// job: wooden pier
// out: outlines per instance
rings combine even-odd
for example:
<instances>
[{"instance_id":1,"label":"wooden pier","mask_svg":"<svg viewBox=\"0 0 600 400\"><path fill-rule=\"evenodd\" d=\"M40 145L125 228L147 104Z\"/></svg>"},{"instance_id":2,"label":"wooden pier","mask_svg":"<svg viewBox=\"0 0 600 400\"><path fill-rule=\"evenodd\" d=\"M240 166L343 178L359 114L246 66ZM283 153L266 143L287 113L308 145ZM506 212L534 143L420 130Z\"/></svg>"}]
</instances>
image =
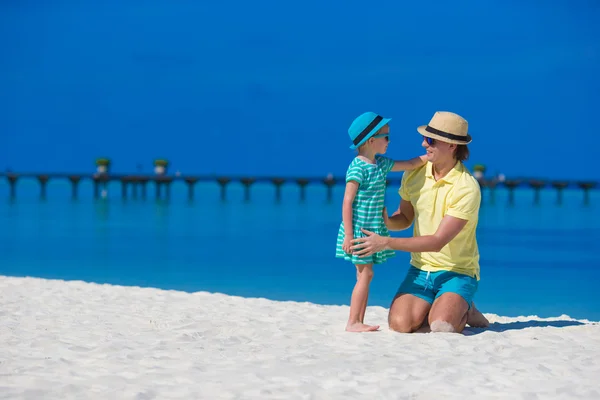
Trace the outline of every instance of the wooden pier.
<instances>
[{"instance_id":1,"label":"wooden pier","mask_svg":"<svg viewBox=\"0 0 600 400\"><path fill-rule=\"evenodd\" d=\"M121 182L121 197L126 200L130 194L134 200L139 196L143 199L147 199L147 185L151 182L155 185L155 199L170 198L171 184L176 181L183 181L188 186L188 200L194 201L194 185L199 182L216 182L220 187L220 197L224 202L227 197L227 186L233 182L239 182L244 188L244 200L251 201L251 186L259 182L272 184L275 188L275 201L281 201L281 189L284 184L289 183L297 185L300 189L300 200L304 201L306 197L306 187L311 184L316 185L324 185L327 190L326 201L333 201L333 188L337 185L343 185L346 180L342 177L280 177L274 176L270 177L197 175L190 176L176 175L154 175L101 173L85 174L51 173L0 173L0 178L7 179L10 189L10 197L15 200L17 184L20 179L33 179L38 181L40 186L40 198L45 199L47 195L46 187L50 180L67 180L71 185L71 198L77 199L79 184L85 179L93 181L93 188L94 198L98 199L107 188L108 182ZM600 182L590 181L570 181L560 180L552 181L536 179L508 179L503 181L478 179L482 191L490 191L490 200L493 204L495 200L495 189L502 187L506 188L509 194L508 199L509 206L514 204L514 190L520 187L533 188L533 204L540 204L540 193L542 189L553 188L557 194L556 202L561 205L563 196L563 190L567 188L577 188L583 192L583 204L587 206L590 202L589 191L600 187ZM400 175L397 179L387 179L388 186L399 186L401 181Z\"/></svg>"},{"instance_id":2,"label":"wooden pier","mask_svg":"<svg viewBox=\"0 0 600 400\"><path fill-rule=\"evenodd\" d=\"M563 190L567 188L576 188L583 191L583 205L590 205L590 198L589 191L600 187L600 182L592 181L578 181L556 180L526 179L508 179L503 181L478 179L482 191L490 190L490 200L493 204L495 200L495 189L502 186L508 190L508 201L509 205L514 205L515 201L514 196L515 189L520 188L529 188L533 189L533 204L539 205L541 201L541 197L540 193L542 189L553 189L557 192L556 203L561 205L563 200Z\"/></svg>"},{"instance_id":3,"label":"wooden pier","mask_svg":"<svg viewBox=\"0 0 600 400\"><path fill-rule=\"evenodd\" d=\"M127 199L130 193L133 199L138 198L138 191L142 199L147 199L147 184L153 182L155 189L155 199L170 198L170 188L172 183L176 181L183 181L188 186L188 198L191 202L194 198L194 185L199 182L216 182L220 187L220 198L225 202L229 183L238 182L244 187L244 200L251 201L251 186L255 183L271 183L275 188L275 200L281 201L281 189L284 183L295 183L300 189L300 200L306 200L306 188L310 183L324 185L327 189L327 200L331 201L333 197L333 187L340 181L332 177L320 178L251 177L235 176L203 176L199 175L189 176L110 174L97 173L93 174L37 173L0 173L0 178L4 178L8 181L10 188L10 197L15 200L17 184L20 179L30 179L37 180L40 185L40 198L45 199L47 183L51 180L68 180L71 185L71 198L77 199L79 184L84 180L92 180L94 198L99 199L110 182L121 182L121 198Z\"/></svg>"}]
</instances>

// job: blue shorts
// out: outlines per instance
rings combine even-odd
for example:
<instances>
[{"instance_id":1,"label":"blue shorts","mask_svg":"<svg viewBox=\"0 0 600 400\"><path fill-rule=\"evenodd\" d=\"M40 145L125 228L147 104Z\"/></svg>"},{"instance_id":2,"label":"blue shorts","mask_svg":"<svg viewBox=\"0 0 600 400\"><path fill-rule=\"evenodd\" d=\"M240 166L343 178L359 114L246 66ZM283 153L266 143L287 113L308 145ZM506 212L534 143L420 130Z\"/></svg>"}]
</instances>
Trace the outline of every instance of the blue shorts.
<instances>
[{"instance_id":1,"label":"blue shorts","mask_svg":"<svg viewBox=\"0 0 600 400\"><path fill-rule=\"evenodd\" d=\"M457 273L449 271L427 272L411 266L404 280L397 291L396 297L402 294L410 294L423 299L432 305L434 300L445 293L455 293L464 298L470 309L476 292L478 287L478 280L467 275Z\"/></svg>"}]
</instances>

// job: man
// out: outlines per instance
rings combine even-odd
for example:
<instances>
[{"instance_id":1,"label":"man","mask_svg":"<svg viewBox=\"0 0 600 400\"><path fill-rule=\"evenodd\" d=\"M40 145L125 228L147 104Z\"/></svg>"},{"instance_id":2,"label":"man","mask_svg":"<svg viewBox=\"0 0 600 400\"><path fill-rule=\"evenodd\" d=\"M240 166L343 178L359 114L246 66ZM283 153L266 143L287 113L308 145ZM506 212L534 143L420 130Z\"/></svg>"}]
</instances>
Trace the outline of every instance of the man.
<instances>
[{"instance_id":1,"label":"man","mask_svg":"<svg viewBox=\"0 0 600 400\"><path fill-rule=\"evenodd\" d=\"M476 233L481 196L479 184L462 163L469 155L468 145L471 141L466 120L457 114L449 112L436 112L429 124L416 128L423 137L423 146L426 150L427 162L423 167L404 173L400 190L401 201L398 213L386 219L389 230L400 230L408 228L414 222L414 237L408 238L383 237L363 229L367 237L354 239L351 249L356 255L365 256L386 249L411 252L411 266L392 303L389 313L389 324L391 329L401 332L416 332L427 319L432 332L462 332L467 322L472 326L487 326L489 321L474 307L473 300L480 277L479 256Z\"/></svg>"}]
</instances>

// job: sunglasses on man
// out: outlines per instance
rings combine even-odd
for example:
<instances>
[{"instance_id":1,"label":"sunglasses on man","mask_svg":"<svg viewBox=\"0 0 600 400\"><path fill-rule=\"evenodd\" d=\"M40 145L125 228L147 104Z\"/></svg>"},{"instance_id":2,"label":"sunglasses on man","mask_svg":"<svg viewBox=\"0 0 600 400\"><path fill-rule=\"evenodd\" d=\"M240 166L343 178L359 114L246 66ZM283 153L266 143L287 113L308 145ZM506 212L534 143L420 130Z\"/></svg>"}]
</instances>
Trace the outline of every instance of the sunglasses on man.
<instances>
[{"instance_id":1,"label":"sunglasses on man","mask_svg":"<svg viewBox=\"0 0 600 400\"><path fill-rule=\"evenodd\" d=\"M429 137L423 136L424 140L426 141L429 146L431 146L435 145L436 141L436 140Z\"/></svg>"}]
</instances>

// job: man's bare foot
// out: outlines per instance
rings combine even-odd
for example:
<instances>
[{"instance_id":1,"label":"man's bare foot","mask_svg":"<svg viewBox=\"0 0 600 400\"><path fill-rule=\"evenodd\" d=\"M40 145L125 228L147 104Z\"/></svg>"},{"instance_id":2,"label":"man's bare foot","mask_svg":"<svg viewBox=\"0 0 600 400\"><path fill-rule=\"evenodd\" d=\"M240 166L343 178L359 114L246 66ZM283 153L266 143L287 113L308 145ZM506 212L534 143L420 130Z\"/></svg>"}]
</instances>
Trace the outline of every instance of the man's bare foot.
<instances>
[{"instance_id":1,"label":"man's bare foot","mask_svg":"<svg viewBox=\"0 0 600 400\"><path fill-rule=\"evenodd\" d=\"M351 332L364 332L375 331L379 329L378 325L373 326L364 324L359 322L352 324L348 324L346 327L346 331Z\"/></svg>"},{"instance_id":2,"label":"man's bare foot","mask_svg":"<svg viewBox=\"0 0 600 400\"><path fill-rule=\"evenodd\" d=\"M473 302L471 309L467 312L467 323L470 327L479 328L485 328L489 327L489 322L485 316L477 309Z\"/></svg>"}]
</instances>

